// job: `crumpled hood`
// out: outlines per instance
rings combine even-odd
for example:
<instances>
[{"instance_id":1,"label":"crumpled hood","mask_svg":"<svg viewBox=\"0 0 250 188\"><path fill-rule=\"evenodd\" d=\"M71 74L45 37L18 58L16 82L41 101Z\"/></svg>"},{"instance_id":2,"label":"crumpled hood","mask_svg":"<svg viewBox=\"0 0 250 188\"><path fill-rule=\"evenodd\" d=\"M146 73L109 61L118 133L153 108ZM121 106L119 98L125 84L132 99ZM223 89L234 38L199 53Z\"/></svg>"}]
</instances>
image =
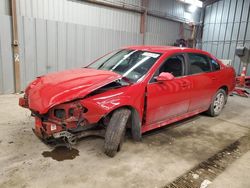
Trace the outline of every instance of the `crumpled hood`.
<instances>
[{"instance_id":1,"label":"crumpled hood","mask_svg":"<svg viewBox=\"0 0 250 188\"><path fill-rule=\"evenodd\" d=\"M122 76L116 73L109 71L91 69L83 68L76 69L70 70L60 72L52 73L39 77L31 83L29 85L26 89L25 92L28 97L29 108L33 110L42 114L46 113L50 108L54 106L74 99L81 98L87 95L93 91L122 77Z\"/></svg>"}]
</instances>

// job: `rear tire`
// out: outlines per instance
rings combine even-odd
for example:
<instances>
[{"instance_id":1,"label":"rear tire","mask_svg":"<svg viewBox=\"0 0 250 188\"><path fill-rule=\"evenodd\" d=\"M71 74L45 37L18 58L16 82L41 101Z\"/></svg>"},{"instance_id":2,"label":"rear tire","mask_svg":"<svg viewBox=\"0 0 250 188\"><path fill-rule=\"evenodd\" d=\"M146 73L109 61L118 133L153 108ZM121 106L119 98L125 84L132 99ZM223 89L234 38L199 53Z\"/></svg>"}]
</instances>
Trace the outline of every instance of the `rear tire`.
<instances>
[{"instance_id":1,"label":"rear tire","mask_svg":"<svg viewBox=\"0 0 250 188\"><path fill-rule=\"evenodd\" d=\"M128 109L123 108L117 110L113 113L105 133L104 150L105 154L110 157L114 157L118 151L120 151L123 143L126 129L126 126L131 113L132 112Z\"/></svg>"},{"instance_id":2,"label":"rear tire","mask_svg":"<svg viewBox=\"0 0 250 188\"><path fill-rule=\"evenodd\" d=\"M227 99L227 95L225 91L226 90L220 89L216 92L216 93L209 108L206 113L209 115L213 117L218 116L221 112L223 108L226 103Z\"/></svg>"}]
</instances>

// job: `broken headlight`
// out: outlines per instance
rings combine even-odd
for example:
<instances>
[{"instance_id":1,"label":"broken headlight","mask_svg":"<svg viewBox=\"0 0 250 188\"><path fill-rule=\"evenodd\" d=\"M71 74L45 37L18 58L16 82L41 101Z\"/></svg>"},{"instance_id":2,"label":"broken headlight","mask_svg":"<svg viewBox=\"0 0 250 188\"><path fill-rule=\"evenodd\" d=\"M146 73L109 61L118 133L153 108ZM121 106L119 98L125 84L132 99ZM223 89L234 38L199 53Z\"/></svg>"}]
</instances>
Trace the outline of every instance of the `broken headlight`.
<instances>
[{"instance_id":1,"label":"broken headlight","mask_svg":"<svg viewBox=\"0 0 250 188\"><path fill-rule=\"evenodd\" d=\"M54 116L60 119L62 119L66 117L66 113L64 109L55 109L54 112Z\"/></svg>"}]
</instances>

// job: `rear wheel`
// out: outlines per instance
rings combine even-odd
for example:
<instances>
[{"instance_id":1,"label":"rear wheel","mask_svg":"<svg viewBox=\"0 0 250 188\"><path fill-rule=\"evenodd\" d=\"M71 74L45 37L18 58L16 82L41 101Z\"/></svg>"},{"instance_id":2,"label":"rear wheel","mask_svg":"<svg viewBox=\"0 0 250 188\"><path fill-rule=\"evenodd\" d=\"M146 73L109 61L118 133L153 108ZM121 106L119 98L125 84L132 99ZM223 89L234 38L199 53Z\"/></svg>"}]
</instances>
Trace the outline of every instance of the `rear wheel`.
<instances>
[{"instance_id":1,"label":"rear wheel","mask_svg":"<svg viewBox=\"0 0 250 188\"><path fill-rule=\"evenodd\" d=\"M104 150L105 154L109 156L110 157L114 157L118 151L122 150L121 149L125 134L126 128L127 123L131 113L132 112L128 109L124 108L116 110L114 113L113 113L105 133Z\"/></svg>"},{"instance_id":2,"label":"rear wheel","mask_svg":"<svg viewBox=\"0 0 250 188\"><path fill-rule=\"evenodd\" d=\"M219 89L215 95L211 104L207 112L207 114L208 114L213 117L218 116L221 112L226 102L227 98L227 96L225 90L221 89Z\"/></svg>"}]
</instances>

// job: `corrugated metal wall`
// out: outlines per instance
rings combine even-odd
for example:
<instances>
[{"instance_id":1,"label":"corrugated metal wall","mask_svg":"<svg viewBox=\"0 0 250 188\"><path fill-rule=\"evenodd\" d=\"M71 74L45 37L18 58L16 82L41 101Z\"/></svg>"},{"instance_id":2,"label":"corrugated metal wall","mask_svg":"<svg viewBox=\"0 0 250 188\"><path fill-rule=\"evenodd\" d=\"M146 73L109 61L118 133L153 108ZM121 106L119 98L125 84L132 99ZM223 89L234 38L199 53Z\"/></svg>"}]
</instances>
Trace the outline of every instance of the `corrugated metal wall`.
<instances>
[{"instance_id":1,"label":"corrugated metal wall","mask_svg":"<svg viewBox=\"0 0 250 188\"><path fill-rule=\"evenodd\" d=\"M159 18L150 16L148 16L147 23L147 29L145 41L146 44L161 45L173 45L175 41L181 37L180 35L179 37L180 29L180 22L173 21ZM170 17L172 16L177 18L184 19L191 22L199 22L201 10L199 9L193 14L190 13L186 11L187 5L183 3L179 2L175 0L149 0L149 11L157 13L157 12L164 16L165 15L169 16ZM191 37L191 31L188 29L184 29L184 36L186 39Z\"/></svg>"},{"instance_id":2,"label":"corrugated metal wall","mask_svg":"<svg viewBox=\"0 0 250 188\"><path fill-rule=\"evenodd\" d=\"M179 35L179 31L180 23L168 20L156 18L157 17L148 16L147 23L147 31L145 40L145 44L160 45L173 45L173 44L176 40L176 39L180 38Z\"/></svg>"},{"instance_id":3,"label":"corrugated metal wall","mask_svg":"<svg viewBox=\"0 0 250 188\"><path fill-rule=\"evenodd\" d=\"M0 15L10 15L10 3L9 5L10 0L0 0Z\"/></svg>"},{"instance_id":4,"label":"corrugated metal wall","mask_svg":"<svg viewBox=\"0 0 250 188\"><path fill-rule=\"evenodd\" d=\"M101 6L83 2L84 1L68 0L16 0L20 11L19 10L19 15L31 18L37 18L56 21L66 22L71 23L91 26L123 31L134 32L139 32L140 28L140 13L134 13ZM140 0L123 0L123 2L135 5L140 5Z\"/></svg>"},{"instance_id":5,"label":"corrugated metal wall","mask_svg":"<svg viewBox=\"0 0 250 188\"><path fill-rule=\"evenodd\" d=\"M22 87L23 88L37 76L50 72L77 67L81 67L91 62L102 55L122 46L142 44L142 34L95 27L69 23L40 19L21 17L19 30L20 40L21 79Z\"/></svg>"},{"instance_id":6,"label":"corrugated metal wall","mask_svg":"<svg viewBox=\"0 0 250 188\"><path fill-rule=\"evenodd\" d=\"M24 16L44 19L67 22L79 24L88 25L107 28L130 31L139 31L139 25L135 23L139 21L138 14L131 14L131 12L124 12L122 11L100 6L87 3L82 0L17 0L19 7L20 11L20 15ZM180 2L176 0L149 0L149 10L155 12L159 12L165 15L173 16L191 21L199 22L200 16L200 9L194 13L190 13L186 11L188 5ZM120 5L124 4L132 6L141 7L141 0L98 0L110 3L115 3ZM91 15L92 19L90 21L89 16ZM136 28L129 28L134 26ZM128 23L126 24L122 24L120 23Z\"/></svg>"},{"instance_id":7,"label":"corrugated metal wall","mask_svg":"<svg viewBox=\"0 0 250 188\"><path fill-rule=\"evenodd\" d=\"M101 55L113 49L128 45L142 44L142 36L140 33L140 14L87 3L79 0L17 0L20 47L21 77L21 86L23 90L27 84L37 76L49 72L75 67L83 66L90 62ZM10 12L9 0L0 0L0 93L9 93L14 92L12 48L11 47L11 21L9 16ZM171 45L178 37L180 23L148 16L145 44L164 45ZM150 0L149 7L151 11L161 11L165 14L192 20L200 16L188 17L188 13L185 13L185 5L173 0L158 0L152 1ZM127 5L137 7L141 5L141 0L108 0L108 2L113 2L120 4L126 3ZM188 30L185 35L190 35Z\"/></svg>"},{"instance_id":8,"label":"corrugated metal wall","mask_svg":"<svg viewBox=\"0 0 250 188\"><path fill-rule=\"evenodd\" d=\"M190 13L187 11L186 10L189 5L182 3L176 0L149 0L149 10L156 11L160 12L165 14L174 16L178 18L182 18L192 22L192 21L199 22L200 16L200 14L201 12L199 8L195 13Z\"/></svg>"},{"instance_id":9,"label":"corrugated metal wall","mask_svg":"<svg viewBox=\"0 0 250 188\"><path fill-rule=\"evenodd\" d=\"M11 41L12 36L11 35L11 17L6 15L0 15L0 94L6 93L10 93L14 92L14 88L13 71L13 61Z\"/></svg>"},{"instance_id":10,"label":"corrugated metal wall","mask_svg":"<svg viewBox=\"0 0 250 188\"><path fill-rule=\"evenodd\" d=\"M239 58L235 56L235 52L236 46L246 46L250 48L250 21L249 16L250 0L222 0L206 7L205 14L205 20L203 34L202 48L205 50L210 52L219 58L224 59L231 59L236 71L239 75L242 69L242 63ZM248 76L250 73L250 64L248 70Z\"/></svg>"}]
</instances>

